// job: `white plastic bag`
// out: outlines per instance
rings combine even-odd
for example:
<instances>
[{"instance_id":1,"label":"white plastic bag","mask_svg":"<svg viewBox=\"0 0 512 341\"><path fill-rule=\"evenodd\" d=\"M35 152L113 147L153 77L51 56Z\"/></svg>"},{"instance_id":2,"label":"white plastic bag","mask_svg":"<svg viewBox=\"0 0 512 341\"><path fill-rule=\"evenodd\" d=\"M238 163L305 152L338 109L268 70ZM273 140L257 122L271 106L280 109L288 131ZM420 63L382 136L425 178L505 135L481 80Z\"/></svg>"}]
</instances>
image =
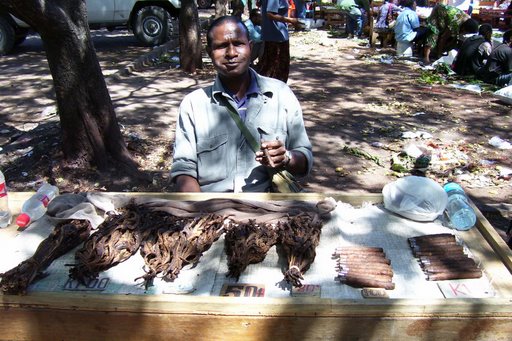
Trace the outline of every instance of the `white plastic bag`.
<instances>
[{"instance_id":1,"label":"white plastic bag","mask_svg":"<svg viewBox=\"0 0 512 341\"><path fill-rule=\"evenodd\" d=\"M384 186L383 190L384 204L385 208L406 218L417 221L432 221L442 214L446 207L447 203L447 195L442 186L431 179L423 177L413 176L406 176Z\"/></svg>"}]
</instances>

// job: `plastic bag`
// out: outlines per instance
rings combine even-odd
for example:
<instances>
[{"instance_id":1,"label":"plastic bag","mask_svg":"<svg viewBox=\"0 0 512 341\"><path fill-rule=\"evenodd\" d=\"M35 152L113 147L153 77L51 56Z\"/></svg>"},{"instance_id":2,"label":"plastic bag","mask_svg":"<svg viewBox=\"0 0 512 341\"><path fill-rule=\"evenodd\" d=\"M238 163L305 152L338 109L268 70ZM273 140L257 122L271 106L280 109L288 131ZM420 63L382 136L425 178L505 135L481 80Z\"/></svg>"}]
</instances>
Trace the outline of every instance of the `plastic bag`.
<instances>
[{"instance_id":1,"label":"plastic bag","mask_svg":"<svg viewBox=\"0 0 512 341\"><path fill-rule=\"evenodd\" d=\"M423 177L413 176L406 176L384 186L383 190L384 204L385 208L406 218L417 221L432 221L442 214L446 207L447 203L447 195L442 186L431 179Z\"/></svg>"}]
</instances>

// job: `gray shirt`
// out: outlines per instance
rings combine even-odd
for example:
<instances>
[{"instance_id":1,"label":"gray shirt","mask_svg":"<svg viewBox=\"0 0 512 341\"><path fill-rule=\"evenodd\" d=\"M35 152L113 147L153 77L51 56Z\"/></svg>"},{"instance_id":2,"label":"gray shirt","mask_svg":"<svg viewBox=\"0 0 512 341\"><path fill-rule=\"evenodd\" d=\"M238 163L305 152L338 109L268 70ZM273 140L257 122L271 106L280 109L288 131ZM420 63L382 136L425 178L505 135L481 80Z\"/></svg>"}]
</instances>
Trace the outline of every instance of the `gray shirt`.
<instances>
[{"instance_id":1,"label":"gray shirt","mask_svg":"<svg viewBox=\"0 0 512 341\"><path fill-rule=\"evenodd\" d=\"M176 129L173 163L171 169L171 180L180 175L188 175L197 179L203 192L263 192L271 190L271 182L266 167L255 161L255 154L232 118L226 105L229 101L234 109L237 105L224 88L218 76L213 85L188 94L181 103ZM305 130L301 108L297 99L289 87L279 80L258 75L251 69L251 76L255 77L259 92L249 96L248 101L245 123L252 135L259 141L258 127L264 132L263 140L279 139L284 142L287 149L301 152L306 156L309 174L313 164L312 147Z\"/></svg>"}]
</instances>

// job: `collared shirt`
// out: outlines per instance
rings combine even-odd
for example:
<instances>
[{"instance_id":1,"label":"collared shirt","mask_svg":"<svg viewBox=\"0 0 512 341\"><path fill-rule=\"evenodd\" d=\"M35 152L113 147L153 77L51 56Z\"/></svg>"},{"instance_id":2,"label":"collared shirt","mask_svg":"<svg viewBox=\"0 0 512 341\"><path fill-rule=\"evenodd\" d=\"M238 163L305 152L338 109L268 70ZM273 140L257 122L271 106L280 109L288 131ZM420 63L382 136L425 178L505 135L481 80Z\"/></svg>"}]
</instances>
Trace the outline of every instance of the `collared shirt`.
<instances>
[{"instance_id":1,"label":"collared shirt","mask_svg":"<svg viewBox=\"0 0 512 341\"><path fill-rule=\"evenodd\" d=\"M249 102L250 97L256 96L260 91L255 76L251 75L251 79L245 94L243 98L239 99L236 95L234 95L228 92L235 103L237 111L243 121L245 121L247 109Z\"/></svg>"},{"instance_id":2,"label":"collared shirt","mask_svg":"<svg viewBox=\"0 0 512 341\"><path fill-rule=\"evenodd\" d=\"M255 160L254 152L232 118L227 107L228 103L236 107L234 100L226 91L218 76L213 85L193 92L185 97L181 103L176 128L173 163L171 169L171 180L180 175L188 175L197 179L203 192L265 192L271 188L271 180L265 167ZM245 122L248 129L255 138L259 140L258 127L263 132L263 140L281 139L288 150L302 152L307 160L309 173L313 165L312 147L306 132L299 102L289 87L284 83L278 80L258 75L251 68L250 72L259 89L255 95L250 95Z\"/></svg>"},{"instance_id":3,"label":"collared shirt","mask_svg":"<svg viewBox=\"0 0 512 341\"><path fill-rule=\"evenodd\" d=\"M283 42L289 40L289 36L287 24L282 22L275 21L268 18L267 13L269 12L276 13L287 18L289 5L288 4L288 0L261 0L262 24L262 41Z\"/></svg>"},{"instance_id":4,"label":"collared shirt","mask_svg":"<svg viewBox=\"0 0 512 341\"><path fill-rule=\"evenodd\" d=\"M403 41L411 42L415 38L417 34L415 30L420 26L419 18L416 12L411 9L407 7L398 15L394 29L395 35L395 39L400 42L405 42Z\"/></svg>"}]
</instances>

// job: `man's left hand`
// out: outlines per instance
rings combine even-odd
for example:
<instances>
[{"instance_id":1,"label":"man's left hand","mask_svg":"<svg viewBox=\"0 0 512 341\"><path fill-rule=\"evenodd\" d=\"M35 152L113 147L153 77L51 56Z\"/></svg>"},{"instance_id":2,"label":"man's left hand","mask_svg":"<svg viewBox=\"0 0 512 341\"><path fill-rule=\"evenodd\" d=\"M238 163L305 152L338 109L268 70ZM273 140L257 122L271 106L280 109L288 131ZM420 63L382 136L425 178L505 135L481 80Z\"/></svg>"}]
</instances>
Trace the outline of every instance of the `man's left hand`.
<instances>
[{"instance_id":1,"label":"man's left hand","mask_svg":"<svg viewBox=\"0 0 512 341\"><path fill-rule=\"evenodd\" d=\"M277 168L285 166L289 161L286 155L286 149L282 141L278 140L273 140L269 141L261 141L261 150L256 153L256 160L262 164L268 167Z\"/></svg>"}]
</instances>

